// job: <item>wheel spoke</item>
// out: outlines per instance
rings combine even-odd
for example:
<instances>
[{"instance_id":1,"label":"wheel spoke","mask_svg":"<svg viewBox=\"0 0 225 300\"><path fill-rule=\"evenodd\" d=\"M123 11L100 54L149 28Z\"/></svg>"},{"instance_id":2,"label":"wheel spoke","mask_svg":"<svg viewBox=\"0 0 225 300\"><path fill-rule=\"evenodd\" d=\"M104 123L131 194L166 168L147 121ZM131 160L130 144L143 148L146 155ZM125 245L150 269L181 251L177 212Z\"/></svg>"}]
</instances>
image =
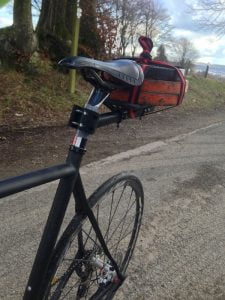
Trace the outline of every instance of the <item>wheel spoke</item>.
<instances>
[{"instance_id":1,"label":"wheel spoke","mask_svg":"<svg viewBox=\"0 0 225 300\"><path fill-rule=\"evenodd\" d=\"M97 224L99 224L98 219L99 221L99 203L97 206L97 215L96 216ZM97 242L97 236L95 233L95 245Z\"/></svg>"},{"instance_id":2,"label":"wheel spoke","mask_svg":"<svg viewBox=\"0 0 225 300\"><path fill-rule=\"evenodd\" d=\"M102 293L99 283L103 278L107 278L107 274L102 273L97 265L107 262L110 266L110 262L102 249L97 236L88 218L82 220L82 224L75 216L69 224L66 230L56 246L51 263L52 274L50 276L53 284L48 286L47 297L45 299L57 300L66 299L92 299L97 296L101 297ZM142 206L143 200L141 183L132 175L120 174L112 178L104 184L88 199L96 219L98 225L102 233L108 248L111 253L116 260L120 270L124 273L129 263L135 245L136 239L140 226L140 222L143 210ZM110 295L106 285L103 298L106 299ZM92 258L97 259L97 264L92 264ZM119 255L123 250L123 256Z\"/></svg>"},{"instance_id":3,"label":"wheel spoke","mask_svg":"<svg viewBox=\"0 0 225 300\"><path fill-rule=\"evenodd\" d=\"M123 190L118 201L115 209L111 219L113 219L118 208L120 202L123 196L126 186L125 187L124 185ZM105 234L104 238L105 240L105 236L106 236ZM106 234L108 235L107 231ZM108 242L108 241L109 240L105 241ZM111 225L111 222L110 223Z\"/></svg>"},{"instance_id":4,"label":"wheel spoke","mask_svg":"<svg viewBox=\"0 0 225 300\"><path fill-rule=\"evenodd\" d=\"M92 227L93 228L91 225L88 233L87 235L86 233L86 239L83 246L85 249L86 243L87 245L88 238L89 238L92 231ZM84 232L83 228L82 231L83 232Z\"/></svg>"},{"instance_id":5,"label":"wheel spoke","mask_svg":"<svg viewBox=\"0 0 225 300\"><path fill-rule=\"evenodd\" d=\"M118 253L116 252L117 250L118 244L129 235L133 232L133 227L132 230L131 230L127 233L122 236L116 245L115 245L111 248L111 252L116 246L116 250L115 253Z\"/></svg>"},{"instance_id":6,"label":"wheel spoke","mask_svg":"<svg viewBox=\"0 0 225 300\"><path fill-rule=\"evenodd\" d=\"M106 239L107 241L108 237L109 230L111 223L111 219L112 209L114 201L114 195L115 191L113 191L112 194L112 199L110 205L110 211L109 216L108 225L104 239Z\"/></svg>"},{"instance_id":7,"label":"wheel spoke","mask_svg":"<svg viewBox=\"0 0 225 300\"><path fill-rule=\"evenodd\" d=\"M86 234L85 235L89 238L90 238L90 239L94 244L95 245L97 246L97 249L101 249L101 248L89 234L88 236L88 234L82 227L82 232Z\"/></svg>"},{"instance_id":8,"label":"wheel spoke","mask_svg":"<svg viewBox=\"0 0 225 300\"><path fill-rule=\"evenodd\" d=\"M129 201L127 205L127 210L124 217L122 218L123 220L123 222L120 234L119 239L120 240L123 230L127 214L128 214L129 210L128 211L132 197L133 191L133 189L132 189ZM116 247L116 251L117 253L117 249ZM117 246L118 248L118 243Z\"/></svg>"},{"instance_id":9,"label":"wheel spoke","mask_svg":"<svg viewBox=\"0 0 225 300\"><path fill-rule=\"evenodd\" d=\"M119 223L118 225L114 230L107 242L109 243L111 240L114 234L120 226L120 225L123 221L123 218L122 218ZM133 202L133 203L127 212L128 213L133 206L135 202Z\"/></svg>"},{"instance_id":10,"label":"wheel spoke","mask_svg":"<svg viewBox=\"0 0 225 300\"><path fill-rule=\"evenodd\" d=\"M78 286L78 282L76 285L72 286L69 290L64 296L62 299L65 299L68 294L76 287L77 284Z\"/></svg>"}]
</instances>

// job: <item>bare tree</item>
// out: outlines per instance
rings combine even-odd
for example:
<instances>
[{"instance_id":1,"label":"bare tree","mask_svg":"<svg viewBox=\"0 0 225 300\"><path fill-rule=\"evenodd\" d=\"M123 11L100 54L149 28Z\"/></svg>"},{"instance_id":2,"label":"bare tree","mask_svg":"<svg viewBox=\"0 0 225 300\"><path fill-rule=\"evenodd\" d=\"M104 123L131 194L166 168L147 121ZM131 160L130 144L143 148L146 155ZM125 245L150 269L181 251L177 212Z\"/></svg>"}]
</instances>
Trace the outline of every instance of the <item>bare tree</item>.
<instances>
[{"instance_id":1,"label":"bare tree","mask_svg":"<svg viewBox=\"0 0 225 300\"><path fill-rule=\"evenodd\" d=\"M135 57L136 50L138 46L138 38L139 38L141 34L140 23L139 25L140 21L140 19L139 18L135 21L137 22L132 22L130 25L130 45L131 53L132 57Z\"/></svg>"},{"instance_id":2,"label":"bare tree","mask_svg":"<svg viewBox=\"0 0 225 300\"><path fill-rule=\"evenodd\" d=\"M100 40L99 47L99 51L98 56L102 58L111 58L112 56L113 50L116 46L116 36L117 30L116 21L113 15L113 6L111 2L111 0L97 0L97 26Z\"/></svg>"},{"instance_id":3,"label":"bare tree","mask_svg":"<svg viewBox=\"0 0 225 300\"><path fill-rule=\"evenodd\" d=\"M135 2L132 1L129 6L128 11L129 11L128 18L127 38L127 43L126 47L128 47L129 44L130 46L131 51L130 51L132 56L135 56L135 52L138 44L138 39L141 34L141 27L140 29L142 22L141 18L142 12L141 7L139 1L135 1Z\"/></svg>"},{"instance_id":4,"label":"bare tree","mask_svg":"<svg viewBox=\"0 0 225 300\"><path fill-rule=\"evenodd\" d=\"M132 56L134 57L138 42L138 37L141 35L145 35L153 38L156 43L159 43L168 41L172 31L172 27L169 23L170 17L167 12L157 0L138 0L134 1L130 0L114 0L112 2L115 8L114 15L116 19L117 29L118 53L124 56L129 45Z\"/></svg>"},{"instance_id":5,"label":"bare tree","mask_svg":"<svg viewBox=\"0 0 225 300\"><path fill-rule=\"evenodd\" d=\"M129 38L127 38L127 31L129 24L129 5L128 1L124 0L121 3L121 8L120 6L121 11L120 24L119 23L120 29L120 47L119 45L120 53L125 56L125 52L127 47L129 43Z\"/></svg>"},{"instance_id":6,"label":"bare tree","mask_svg":"<svg viewBox=\"0 0 225 300\"><path fill-rule=\"evenodd\" d=\"M225 33L225 1L223 0L199 0L193 5L188 5L190 13L195 15L195 19L198 24L202 29L211 30L217 34L220 35L224 35Z\"/></svg>"},{"instance_id":7,"label":"bare tree","mask_svg":"<svg viewBox=\"0 0 225 300\"><path fill-rule=\"evenodd\" d=\"M129 44L130 40L130 26L132 23L134 12L132 11L133 5L132 6L132 1L128 0L124 0L120 1L117 1L116 5L117 19L118 33L117 38L119 46L119 54L123 55L124 56L126 52L126 49Z\"/></svg>"},{"instance_id":8,"label":"bare tree","mask_svg":"<svg viewBox=\"0 0 225 300\"><path fill-rule=\"evenodd\" d=\"M174 55L173 56L173 60L181 67L185 69L186 69L186 73L187 73L189 69L193 66L193 64L199 56L199 54L198 52L193 45L188 39L184 38L180 38L175 40L174 39L173 47L172 45Z\"/></svg>"},{"instance_id":9,"label":"bare tree","mask_svg":"<svg viewBox=\"0 0 225 300\"><path fill-rule=\"evenodd\" d=\"M143 31L145 35L150 37L156 41L154 42L160 43L164 43L169 40L171 39L171 33L173 28L170 24L170 17L166 10L162 5L161 3L156 0L140 0L140 4L142 8L142 16L141 18L143 22L144 26L144 27Z\"/></svg>"},{"instance_id":10,"label":"bare tree","mask_svg":"<svg viewBox=\"0 0 225 300\"><path fill-rule=\"evenodd\" d=\"M131 52L135 52L135 45L136 33L141 23L140 12L141 14L141 8L138 1L126 0L112 0L113 10L112 15L115 19L115 23L117 28L116 30L117 50L117 54L125 56L128 45L132 46L131 47Z\"/></svg>"}]
</instances>

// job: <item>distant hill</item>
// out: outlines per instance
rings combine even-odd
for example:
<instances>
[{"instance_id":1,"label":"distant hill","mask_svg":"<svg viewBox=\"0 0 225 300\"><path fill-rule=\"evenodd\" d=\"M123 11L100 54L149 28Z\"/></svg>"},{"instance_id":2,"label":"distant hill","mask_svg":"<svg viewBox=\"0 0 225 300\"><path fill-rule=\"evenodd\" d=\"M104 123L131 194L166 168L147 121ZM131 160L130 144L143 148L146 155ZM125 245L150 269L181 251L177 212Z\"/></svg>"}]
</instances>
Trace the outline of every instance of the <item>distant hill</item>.
<instances>
[{"instance_id":1,"label":"distant hill","mask_svg":"<svg viewBox=\"0 0 225 300\"><path fill-rule=\"evenodd\" d=\"M225 67L224 65L210 64L209 65L209 74L222 77L225 77ZM205 72L207 65L208 64L202 63L197 63L199 64L195 64L195 72Z\"/></svg>"}]
</instances>

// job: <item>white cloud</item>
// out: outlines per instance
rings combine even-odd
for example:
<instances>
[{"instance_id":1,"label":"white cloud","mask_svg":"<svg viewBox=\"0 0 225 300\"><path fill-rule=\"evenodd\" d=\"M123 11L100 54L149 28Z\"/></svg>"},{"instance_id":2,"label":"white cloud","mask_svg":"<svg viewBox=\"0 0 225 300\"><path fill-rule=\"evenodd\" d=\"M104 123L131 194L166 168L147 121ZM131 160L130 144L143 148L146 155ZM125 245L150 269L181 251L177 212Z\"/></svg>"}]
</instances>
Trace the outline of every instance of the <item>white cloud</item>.
<instances>
[{"instance_id":1,"label":"white cloud","mask_svg":"<svg viewBox=\"0 0 225 300\"><path fill-rule=\"evenodd\" d=\"M202 63L208 64L212 64L214 59L212 56L202 56L204 57L199 57L199 60L198 58L197 62Z\"/></svg>"},{"instance_id":2,"label":"white cloud","mask_svg":"<svg viewBox=\"0 0 225 300\"><path fill-rule=\"evenodd\" d=\"M191 39L196 36L196 32L190 31L192 30L184 29L174 29L174 35L177 37L185 37L189 39Z\"/></svg>"},{"instance_id":3,"label":"white cloud","mask_svg":"<svg viewBox=\"0 0 225 300\"><path fill-rule=\"evenodd\" d=\"M205 56L210 56L217 53L217 52L223 45L225 48L225 39L219 39L214 35L205 35L207 36L195 37L192 41L196 48L199 52L203 52Z\"/></svg>"},{"instance_id":4,"label":"white cloud","mask_svg":"<svg viewBox=\"0 0 225 300\"><path fill-rule=\"evenodd\" d=\"M195 19L199 17L198 16L188 13L188 5L192 5L196 5L198 1L194 0L188 0L184 1L176 0L160 0L168 10L172 18L172 23L175 27L174 32L175 37L185 37L191 41L199 52L200 56L199 61L225 65L225 37L220 39L215 35L213 33L200 30L196 23Z\"/></svg>"},{"instance_id":5,"label":"white cloud","mask_svg":"<svg viewBox=\"0 0 225 300\"><path fill-rule=\"evenodd\" d=\"M225 38L221 38L219 39L216 35L212 34L204 34L200 32L197 32L186 29L175 29L174 32L175 36L179 38L180 37L184 37L190 40L198 51L200 56L201 57L197 60L201 62L208 63L225 64L225 56L224 58L225 52Z\"/></svg>"}]
</instances>

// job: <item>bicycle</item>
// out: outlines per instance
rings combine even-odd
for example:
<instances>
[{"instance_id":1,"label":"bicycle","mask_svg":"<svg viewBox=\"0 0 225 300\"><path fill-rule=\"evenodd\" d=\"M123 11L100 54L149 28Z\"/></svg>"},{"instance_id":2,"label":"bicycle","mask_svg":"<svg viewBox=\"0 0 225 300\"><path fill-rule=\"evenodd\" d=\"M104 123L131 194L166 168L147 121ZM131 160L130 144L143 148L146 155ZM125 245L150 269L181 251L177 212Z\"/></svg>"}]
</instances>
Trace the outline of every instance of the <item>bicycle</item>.
<instances>
[{"instance_id":1,"label":"bicycle","mask_svg":"<svg viewBox=\"0 0 225 300\"><path fill-rule=\"evenodd\" d=\"M42 184L58 179L60 180L41 240L23 298L24 300L57 299L71 298L76 299L112 299L118 289L124 281L127 268L133 253L140 229L143 211L144 197L142 185L136 176L123 173L113 176L104 183L87 199L79 170L82 158L85 152L89 135L94 133L96 128L114 123L118 124L129 117L129 109L123 106L119 107L107 102L111 91L125 85L132 86L138 86L142 84L144 77L141 67L133 61L127 60L117 60L109 62L103 62L81 57L70 57L61 61L60 65L67 68L80 69L85 79L94 86L91 94L84 108L75 106L70 116L69 125L77 130L73 141L69 149L69 153L65 164L55 166L4 180L0 184L0 197L4 197L24 190ZM69 201L73 194L75 201L75 214L61 237L57 240ZM98 111L104 102L112 111L99 115ZM99 76L98 70L104 75ZM139 109L135 112L138 116Z\"/></svg>"}]
</instances>

